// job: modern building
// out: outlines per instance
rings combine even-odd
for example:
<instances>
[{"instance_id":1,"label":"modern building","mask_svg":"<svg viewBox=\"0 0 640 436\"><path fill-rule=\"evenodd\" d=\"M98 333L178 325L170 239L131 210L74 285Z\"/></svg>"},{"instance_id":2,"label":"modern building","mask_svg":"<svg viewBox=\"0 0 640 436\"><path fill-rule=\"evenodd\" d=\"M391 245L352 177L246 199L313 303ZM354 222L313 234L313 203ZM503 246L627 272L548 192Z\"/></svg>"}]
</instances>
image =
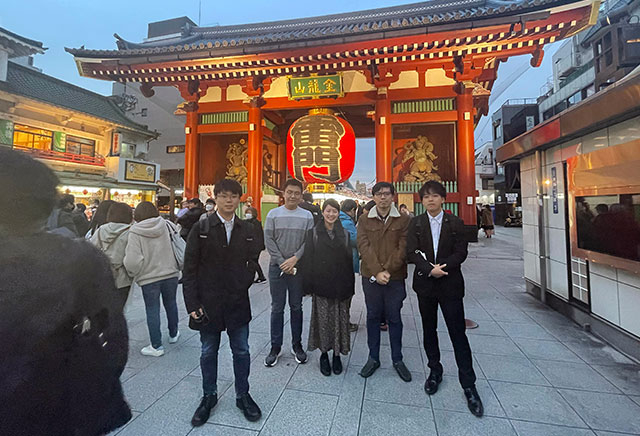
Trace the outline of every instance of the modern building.
<instances>
[{"instance_id":1,"label":"modern building","mask_svg":"<svg viewBox=\"0 0 640 436\"><path fill-rule=\"evenodd\" d=\"M505 143L515 138L534 127L539 122L538 105L535 99L509 99L492 116L493 150L496 150ZM508 162L496 165L496 172L494 178L495 200L494 218L496 224L501 225L506 222L507 217L521 218L522 199L521 195L520 168L518 162Z\"/></svg>"},{"instance_id":2,"label":"modern building","mask_svg":"<svg viewBox=\"0 0 640 436\"><path fill-rule=\"evenodd\" d=\"M154 200L160 168L157 164L146 160L150 142L157 138L157 134L144 126L129 120L112 99L86 90L47 75L33 67L32 55L42 53L46 50L41 42L30 40L0 28L0 144L31 155L47 164L55 171L61 182L61 190L74 195L78 202L88 203L92 199L113 199L134 205L143 200Z\"/></svg>"},{"instance_id":3,"label":"modern building","mask_svg":"<svg viewBox=\"0 0 640 436\"><path fill-rule=\"evenodd\" d=\"M636 359L640 359L640 221L640 101L640 69L531 129L497 149L497 161L504 165L514 161L520 165L522 186L525 278L528 291Z\"/></svg>"},{"instance_id":4,"label":"modern building","mask_svg":"<svg viewBox=\"0 0 640 436\"><path fill-rule=\"evenodd\" d=\"M476 188L478 195L476 199L477 203L484 205L488 204L493 206L495 202L495 193L494 180L496 173L496 166L493 145L490 141L475 149L475 162Z\"/></svg>"}]
</instances>

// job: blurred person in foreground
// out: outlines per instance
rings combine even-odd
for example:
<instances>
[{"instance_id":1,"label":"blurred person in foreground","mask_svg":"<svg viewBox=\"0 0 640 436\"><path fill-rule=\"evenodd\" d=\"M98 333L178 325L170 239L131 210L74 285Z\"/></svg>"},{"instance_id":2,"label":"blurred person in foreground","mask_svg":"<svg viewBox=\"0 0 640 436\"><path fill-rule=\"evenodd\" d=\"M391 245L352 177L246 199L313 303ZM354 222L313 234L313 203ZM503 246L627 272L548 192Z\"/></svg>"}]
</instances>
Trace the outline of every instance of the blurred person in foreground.
<instances>
[{"instance_id":1,"label":"blurred person in foreground","mask_svg":"<svg viewBox=\"0 0 640 436\"><path fill-rule=\"evenodd\" d=\"M31 200L22 204L20 216L8 207L0 210L0 328L3 352L0 358L0 434L15 436L86 436L103 435L125 424L131 417L130 409L124 399L119 378L127 361L128 332L107 258L85 241L44 232L44 226L55 205L58 179L48 167L23 153L0 148L0 182L3 187L0 196L5 204L15 204L25 197Z\"/></svg>"}]
</instances>

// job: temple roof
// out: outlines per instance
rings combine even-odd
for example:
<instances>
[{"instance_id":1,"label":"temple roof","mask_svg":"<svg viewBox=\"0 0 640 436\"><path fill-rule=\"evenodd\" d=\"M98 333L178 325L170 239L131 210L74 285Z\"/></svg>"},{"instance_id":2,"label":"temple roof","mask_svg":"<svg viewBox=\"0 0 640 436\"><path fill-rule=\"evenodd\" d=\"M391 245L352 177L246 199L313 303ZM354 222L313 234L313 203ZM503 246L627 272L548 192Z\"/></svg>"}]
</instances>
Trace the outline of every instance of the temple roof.
<instances>
[{"instance_id":1,"label":"temple roof","mask_svg":"<svg viewBox=\"0 0 640 436\"><path fill-rule=\"evenodd\" d=\"M285 48L291 48L359 41L374 38L381 34L386 37L429 33L432 26L434 31L455 29L457 23L466 28L480 27L474 23L483 19L485 25L503 24L506 18L512 20L519 16L566 5L586 4L591 3L572 0L433 0L425 2L347 13L289 20L226 26L204 27L185 25L180 35L173 38L137 43L127 41L116 34L118 50L97 50L81 48L65 50L77 57L117 58L180 52L219 51L225 55Z\"/></svg>"},{"instance_id":2,"label":"temple roof","mask_svg":"<svg viewBox=\"0 0 640 436\"><path fill-rule=\"evenodd\" d=\"M109 98L47 75L33 69L22 66L12 62L8 62L7 81L0 81L0 91L2 91L32 99L66 109L85 114L108 121L153 138L157 133L148 130L147 126L136 123L129 119L121 109Z\"/></svg>"},{"instance_id":3,"label":"temple roof","mask_svg":"<svg viewBox=\"0 0 640 436\"><path fill-rule=\"evenodd\" d=\"M4 46L10 49L10 58L26 56L38 53L41 54L47 49L43 47L43 43L38 41L32 40L19 35L0 27L0 47Z\"/></svg>"}]
</instances>

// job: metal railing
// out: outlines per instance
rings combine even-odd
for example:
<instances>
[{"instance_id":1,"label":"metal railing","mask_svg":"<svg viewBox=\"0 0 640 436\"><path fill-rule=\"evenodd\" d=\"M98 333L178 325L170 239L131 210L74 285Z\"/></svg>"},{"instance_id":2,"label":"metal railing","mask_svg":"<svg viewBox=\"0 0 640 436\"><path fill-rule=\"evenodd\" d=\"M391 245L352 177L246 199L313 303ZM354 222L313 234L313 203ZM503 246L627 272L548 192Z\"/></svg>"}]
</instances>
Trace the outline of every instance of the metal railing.
<instances>
[{"instance_id":1,"label":"metal railing","mask_svg":"<svg viewBox=\"0 0 640 436\"><path fill-rule=\"evenodd\" d=\"M401 193L417 193L424 183L425 182L393 182L396 192ZM440 183L444 185L447 193L457 192L457 181L444 181Z\"/></svg>"},{"instance_id":2,"label":"metal railing","mask_svg":"<svg viewBox=\"0 0 640 436\"><path fill-rule=\"evenodd\" d=\"M14 146L13 149L23 152L31 154L34 158L55 160L59 161L91 165L100 166L105 166L105 158L99 155L93 156L81 155L70 153L24 147Z\"/></svg>"}]
</instances>

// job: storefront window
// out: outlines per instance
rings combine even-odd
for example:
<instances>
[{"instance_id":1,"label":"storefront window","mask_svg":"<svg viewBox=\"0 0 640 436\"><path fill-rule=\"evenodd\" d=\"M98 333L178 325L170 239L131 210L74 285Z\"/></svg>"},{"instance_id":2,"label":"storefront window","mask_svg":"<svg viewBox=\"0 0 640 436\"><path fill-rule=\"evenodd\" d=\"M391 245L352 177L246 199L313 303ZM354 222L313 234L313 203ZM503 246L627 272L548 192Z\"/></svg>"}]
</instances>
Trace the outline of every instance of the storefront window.
<instances>
[{"instance_id":1,"label":"storefront window","mask_svg":"<svg viewBox=\"0 0 640 436\"><path fill-rule=\"evenodd\" d=\"M14 128L13 143L14 146L44 150L51 150L53 138L53 131L35 128L19 124L15 124Z\"/></svg>"},{"instance_id":2,"label":"storefront window","mask_svg":"<svg viewBox=\"0 0 640 436\"><path fill-rule=\"evenodd\" d=\"M94 157L95 155L95 141L89 139L68 135L66 137L66 151L69 153Z\"/></svg>"},{"instance_id":3,"label":"storefront window","mask_svg":"<svg viewBox=\"0 0 640 436\"><path fill-rule=\"evenodd\" d=\"M123 142L121 146L120 152L120 156L123 158L134 158L135 156L135 151L136 147L135 144L125 143Z\"/></svg>"}]
</instances>

